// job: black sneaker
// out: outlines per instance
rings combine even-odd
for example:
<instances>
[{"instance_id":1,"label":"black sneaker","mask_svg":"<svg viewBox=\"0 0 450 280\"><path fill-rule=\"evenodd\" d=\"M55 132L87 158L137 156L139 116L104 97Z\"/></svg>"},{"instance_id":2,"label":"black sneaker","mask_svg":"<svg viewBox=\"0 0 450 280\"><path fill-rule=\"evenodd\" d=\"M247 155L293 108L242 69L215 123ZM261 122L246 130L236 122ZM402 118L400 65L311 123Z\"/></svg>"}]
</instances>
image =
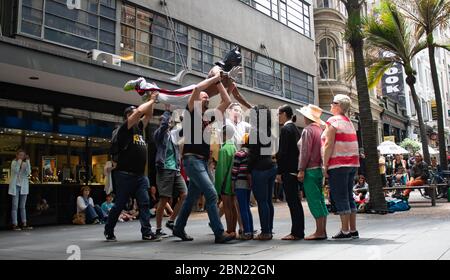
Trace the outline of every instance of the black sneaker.
<instances>
[{"instance_id":1,"label":"black sneaker","mask_svg":"<svg viewBox=\"0 0 450 280\"><path fill-rule=\"evenodd\" d=\"M175 223L173 222L175 221L167 221L165 225L166 227L173 231Z\"/></svg>"},{"instance_id":2,"label":"black sneaker","mask_svg":"<svg viewBox=\"0 0 450 280\"><path fill-rule=\"evenodd\" d=\"M116 242L117 240L114 234L110 234L104 233L105 237L107 242Z\"/></svg>"},{"instance_id":3,"label":"black sneaker","mask_svg":"<svg viewBox=\"0 0 450 280\"><path fill-rule=\"evenodd\" d=\"M163 229L156 229L156 231L155 235L158 237L163 237L168 235L163 231L161 230Z\"/></svg>"},{"instance_id":4,"label":"black sneaker","mask_svg":"<svg viewBox=\"0 0 450 280\"><path fill-rule=\"evenodd\" d=\"M235 237L231 235L227 235L224 233L220 236L216 236L215 239L215 243L218 244L223 244L228 242L234 239L235 239Z\"/></svg>"},{"instance_id":5,"label":"black sneaker","mask_svg":"<svg viewBox=\"0 0 450 280\"><path fill-rule=\"evenodd\" d=\"M194 239L194 238L188 235L187 235L185 231L181 232L179 232L175 230L173 230L173 235L182 239L182 241L193 241Z\"/></svg>"},{"instance_id":6,"label":"black sneaker","mask_svg":"<svg viewBox=\"0 0 450 280\"><path fill-rule=\"evenodd\" d=\"M353 240L354 239L359 239L359 235L358 231L354 231L356 232L350 232L350 234Z\"/></svg>"},{"instance_id":7,"label":"black sneaker","mask_svg":"<svg viewBox=\"0 0 450 280\"><path fill-rule=\"evenodd\" d=\"M350 240L352 239L352 235L350 233L346 234L344 234L341 230L340 232L333 236L332 235L332 240Z\"/></svg>"},{"instance_id":8,"label":"black sneaker","mask_svg":"<svg viewBox=\"0 0 450 280\"><path fill-rule=\"evenodd\" d=\"M148 235L143 235L142 238L142 240L147 241L153 242L157 242L162 240L161 237L155 234L152 233Z\"/></svg>"}]
</instances>

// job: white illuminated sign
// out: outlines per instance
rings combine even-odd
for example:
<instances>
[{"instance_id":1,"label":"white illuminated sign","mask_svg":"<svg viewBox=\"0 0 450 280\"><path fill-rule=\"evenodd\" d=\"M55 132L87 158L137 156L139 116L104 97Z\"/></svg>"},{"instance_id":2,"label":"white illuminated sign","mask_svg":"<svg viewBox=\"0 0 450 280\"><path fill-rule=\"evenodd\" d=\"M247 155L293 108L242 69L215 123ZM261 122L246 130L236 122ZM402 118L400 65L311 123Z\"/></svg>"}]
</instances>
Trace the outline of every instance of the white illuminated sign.
<instances>
[{"instance_id":1,"label":"white illuminated sign","mask_svg":"<svg viewBox=\"0 0 450 280\"><path fill-rule=\"evenodd\" d=\"M81 0L67 0L66 4L68 8L68 9L72 10L73 9L81 9Z\"/></svg>"}]
</instances>

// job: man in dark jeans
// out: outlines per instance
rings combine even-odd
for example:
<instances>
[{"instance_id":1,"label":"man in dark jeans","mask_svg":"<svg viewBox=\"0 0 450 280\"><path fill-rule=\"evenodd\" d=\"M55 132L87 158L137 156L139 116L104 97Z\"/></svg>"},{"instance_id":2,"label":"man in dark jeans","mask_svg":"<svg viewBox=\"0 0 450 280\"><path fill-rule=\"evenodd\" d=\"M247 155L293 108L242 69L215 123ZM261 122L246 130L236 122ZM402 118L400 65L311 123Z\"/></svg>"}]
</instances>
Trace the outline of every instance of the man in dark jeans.
<instances>
[{"instance_id":1,"label":"man in dark jeans","mask_svg":"<svg viewBox=\"0 0 450 280\"><path fill-rule=\"evenodd\" d=\"M187 110L183 119L183 133L185 140L183 151L183 162L186 172L190 179L189 183L187 196L183 203L173 230L173 235L180 238L184 241L191 241L194 239L185 232L185 226L194 204L198 199L201 193L205 194L206 208L210 222L210 226L214 233L215 237L215 243L224 243L233 239L233 236L225 234L220 218L217 203L218 197L214 185L210 179L207 162L210 156L210 148L209 139L210 131L209 120L206 120L204 113L208 109L209 101L209 96L204 90L212 85L216 85L219 91L221 102L216 109L223 113L231 103L229 95L221 82L222 78L222 73L217 73L216 75L197 84L188 102Z\"/></svg>"},{"instance_id":2,"label":"man in dark jeans","mask_svg":"<svg viewBox=\"0 0 450 280\"><path fill-rule=\"evenodd\" d=\"M152 232L150 223L149 194L148 196L149 181L144 173L147 157L147 145L144 139L143 132L153 115L153 109L157 94L154 92L149 100L138 107L131 106L125 109L124 115L125 121L120 127L117 133L118 146L118 159L114 174L116 193L116 202L109 214L104 233L107 241L116 241L114 230L119 216L132 194L136 197L140 213L139 217L141 225L142 240L151 241L158 241L162 240Z\"/></svg>"},{"instance_id":3,"label":"man in dark jeans","mask_svg":"<svg viewBox=\"0 0 450 280\"><path fill-rule=\"evenodd\" d=\"M280 184L282 182L288 206L290 210L292 225L290 234L286 235L282 240L299 240L304 238L304 214L299 195L299 185L297 177L298 163L299 153L297 143L300 138L300 133L294 122L296 121L296 117L293 113L293 109L287 105L283 105L278 110L279 122L282 126L280 131L279 148L277 155L277 161L278 167L277 176L277 180Z\"/></svg>"}]
</instances>

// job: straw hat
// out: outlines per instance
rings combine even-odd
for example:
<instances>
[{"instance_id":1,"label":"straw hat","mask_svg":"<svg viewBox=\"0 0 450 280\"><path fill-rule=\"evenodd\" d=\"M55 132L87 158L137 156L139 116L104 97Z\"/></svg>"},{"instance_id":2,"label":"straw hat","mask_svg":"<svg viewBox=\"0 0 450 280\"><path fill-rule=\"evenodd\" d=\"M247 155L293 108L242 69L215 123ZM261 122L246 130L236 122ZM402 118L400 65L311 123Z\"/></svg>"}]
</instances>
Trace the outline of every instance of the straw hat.
<instances>
[{"instance_id":1,"label":"straw hat","mask_svg":"<svg viewBox=\"0 0 450 280\"><path fill-rule=\"evenodd\" d=\"M322 110L320 107L310 104L306 106L305 106L300 109L296 109L297 111L310 120L317 123L321 125L325 125L325 121L324 123L320 118L321 114L322 114Z\"/></svg>"}]
</instances>

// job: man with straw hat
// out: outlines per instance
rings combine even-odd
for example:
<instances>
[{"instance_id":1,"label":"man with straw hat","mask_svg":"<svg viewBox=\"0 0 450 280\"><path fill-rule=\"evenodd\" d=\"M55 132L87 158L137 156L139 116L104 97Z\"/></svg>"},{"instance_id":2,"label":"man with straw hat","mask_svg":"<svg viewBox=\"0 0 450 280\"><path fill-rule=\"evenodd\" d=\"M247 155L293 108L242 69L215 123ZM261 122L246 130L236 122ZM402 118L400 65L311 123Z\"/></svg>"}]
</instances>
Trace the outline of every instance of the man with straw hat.
<instances>
[{"instance_id":1,"label":"man with straw hat","mask_svg":"<svg viewBox=\"0 0 450 280\"><path fill-rule=\"evenodd\" d=\"M304 189L310 210L316 221L316 232L309 236L305 237L305 240L323 240L327 239L326 228L326 219L328 212L326 207L322 188L323 184L322 162L321 151L321 138L322 130L321 126L326 125L320 118L323 110L317 106L311 104L296 110L303 115L306 126L303 130L298 144L299 154L298 180L303 182Z\"/></svg>"}]
</instances>

